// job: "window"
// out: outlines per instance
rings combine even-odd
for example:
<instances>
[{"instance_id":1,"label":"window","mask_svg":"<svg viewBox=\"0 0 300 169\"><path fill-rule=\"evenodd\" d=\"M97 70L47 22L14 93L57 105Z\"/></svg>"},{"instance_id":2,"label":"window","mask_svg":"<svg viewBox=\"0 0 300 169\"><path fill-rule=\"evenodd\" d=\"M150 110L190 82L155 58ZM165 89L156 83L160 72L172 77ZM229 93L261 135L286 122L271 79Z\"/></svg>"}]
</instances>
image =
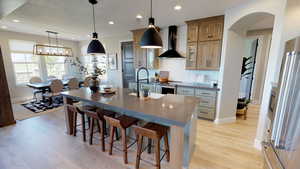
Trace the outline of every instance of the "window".
<instances>
[{"instance_id":1,"label":"window","mask_svg":"<svg viewBox=\"0 0 300 169\"><path fill-rule=\"evenodd\" d=\"M30 78L34 76L40 76L39 61L39 57L32 54L32 50L33 48L34 42L28 41L10 40L9 43L10 48L11 52L11 56L15 74L16 84L23 84L29 82Z\"/></svg>"},{"instance_id":2,"label":"window","mask_svg":"<svg viewBox=\"0 0 300 169\"><path fill-rule=\"evenodd\" d=\"M48 76L54 76L58 78L58 79L62 79L64 74L65 74L65 57L61 56L47 56L45 57L47 72Z\"/></svg>"}]
</instances>

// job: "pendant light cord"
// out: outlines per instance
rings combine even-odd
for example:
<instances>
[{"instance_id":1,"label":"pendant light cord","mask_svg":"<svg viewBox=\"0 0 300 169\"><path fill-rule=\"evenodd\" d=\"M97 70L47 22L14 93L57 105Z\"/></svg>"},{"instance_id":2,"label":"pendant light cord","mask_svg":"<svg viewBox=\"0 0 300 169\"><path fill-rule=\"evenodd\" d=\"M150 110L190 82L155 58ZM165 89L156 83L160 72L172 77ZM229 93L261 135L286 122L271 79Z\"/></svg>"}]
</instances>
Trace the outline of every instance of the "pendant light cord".
<instances>
[{"instance_id":1,"label":"pendant light cord","mask_svg":"<svg viewBox=\"0 0 300 169\"><path fill-rule=\"evenodd\" d=\"M150 15L152 19L152 0L150 0L150 4L151 2L150 7Z\"/></svg>"},{"instance_id":2,"label":"pendant light cord","mask_svg":"<svg viewBox=\"0 0 300 169\"><path fill-rule=\"evenodd\" d=\"M92 5L93 17L93 24L94 32L96 32L95 19L95 13L94 8L94 4Z\"/></svg>"}]
</instances>

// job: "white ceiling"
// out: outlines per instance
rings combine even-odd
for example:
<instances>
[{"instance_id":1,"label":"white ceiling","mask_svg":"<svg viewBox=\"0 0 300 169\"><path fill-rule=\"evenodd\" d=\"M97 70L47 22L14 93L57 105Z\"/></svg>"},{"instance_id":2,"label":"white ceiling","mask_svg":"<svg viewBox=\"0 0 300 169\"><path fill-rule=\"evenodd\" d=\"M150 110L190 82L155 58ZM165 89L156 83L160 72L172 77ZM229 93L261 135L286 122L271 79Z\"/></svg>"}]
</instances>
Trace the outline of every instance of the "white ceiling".
<instances>
[{"instance_id":1,"label":"white ceiling","mask_svg":"<svg viewBox=\"0 0 300 169\"><path fill-rule=\"evenodd\" d=\"M0 20L0 25L4 25L8 27L8 30L42 35L46 35L45 31L50 30L59 32L61 38L69 39L82 40L88 39L87 35L92 32L92 15L91 6L88 2L88 0L29 0L25 4ZM126 33L133 29L146 27L149 14L149 6L150 0L101 0L96 6L96 12L97 32L102 36L112 36ZM179 25L184 23L184 21L199 18L224 14L224 10L249 0L153 0L153 14L156 20L156 26L165 27L174 24ZM182 10L178 11L172 10L176 3L182 4ZM141 21L137 21L135 17L139 13L146 17ZM115 25L109 25L107 21L113 20ZM12 22L13 19L17 19L22 22L16 23Z\"/></svg>"}]
</instances>

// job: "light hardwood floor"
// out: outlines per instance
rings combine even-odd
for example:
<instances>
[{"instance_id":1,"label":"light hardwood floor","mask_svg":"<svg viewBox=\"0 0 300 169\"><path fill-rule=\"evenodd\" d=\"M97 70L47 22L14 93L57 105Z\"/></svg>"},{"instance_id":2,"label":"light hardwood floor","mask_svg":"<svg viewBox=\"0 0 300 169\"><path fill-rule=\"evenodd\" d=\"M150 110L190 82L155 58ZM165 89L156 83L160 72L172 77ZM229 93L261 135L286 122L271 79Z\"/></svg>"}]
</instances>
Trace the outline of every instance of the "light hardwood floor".
<instances>
[{"instance_id":1,"label":"light hardwood floor","mask_svg":"<svg viewBox=\"0 0 300 169\"><path fill-rule=\"evenodd\" d=\"M101 148L96 140L95 145L91 146L87 143L83 143L79 134L76 138L65 133L64 118L64 113L60 111L48 113L38 117L34 117L26 120L20 121L15 125L0 129L0 169L109 169L116 169L133 168L135 160L135 151L131 150L131 155L129 158L129 165L123 165L122 158L122 154L115 151L114 156L110 157L105 153L101 152ZM235 123L231 124L215 125L214 123L202 120L198 121L199 134L197 137L195 154L192 159L191 168L194 169L262 169L262 158L260 152L253 148L253 141L255 136L258 116L258 106L251 106L249 110L249 117L247 121L239 120ZM145 163L141 168L155 168Z\"/></svg>"}]
</instances>

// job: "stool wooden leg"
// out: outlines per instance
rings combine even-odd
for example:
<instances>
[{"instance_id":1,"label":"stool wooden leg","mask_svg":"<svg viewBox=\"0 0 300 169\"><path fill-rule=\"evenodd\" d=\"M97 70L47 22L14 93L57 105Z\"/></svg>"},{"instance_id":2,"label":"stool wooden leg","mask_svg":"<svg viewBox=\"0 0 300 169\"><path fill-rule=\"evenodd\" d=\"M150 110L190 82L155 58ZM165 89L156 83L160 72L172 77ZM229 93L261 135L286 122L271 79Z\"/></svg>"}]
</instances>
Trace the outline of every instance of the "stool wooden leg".
<instances>
[{"instance_id":1,"label":"stool wooden leg","mask_svg":"<svg viewBox=\"0 0 300 169\"><path fill-rule=\"evenodd\" d=\"M164 137L164 141L166 152L166 156L168 163L170 160L170 153L169 146L168 137L167 133Z\"/></svg>"},{"instance_id":2,"label":"stool wooden leg","mask_svg":"<svg viewBox=\"0 0 300 169\"><path fill-rule=\"evenodd\" d=\"M160 169L161 168L160 163L160 140L158 139L156 140L155 141L155 151L156 161L156 165L157 169Z\"/></svg>"},{"instance_id":3,"label":"stool wooden leg","mask_svg":"<svg viewBox=\"0 0 300 169\"><path fill-rule=\"evenodd\" d=\"M114 139L115 128L116 127L112 126L110 128L110 144L109 151L109 155L112 155L112 151Z\"/></svg>"},{"instance_id":4,"label":"stool wooden leg","mask_svg":"<svg viewBox=\"0 0 300 169\"><path fill-rule=\"evenodd\" d=\"M121 133L123 148L123 153L124 163L127 164L128 164L127 149L127 144L126 133L126 129L121 129Z\"/></svg>"},{"instance_id":5,"label":"stool wooden leg","mask_svg":"<svg viewBox=\"0 0 300 169\"><path fill-rule=\"evenodd\" d=\"M148 154L151 154L152 145L152 141L151 138L148 138L148 149L147 150Z\"/></svg>"},{"instance_id":6,"label":"stool wooden leg","mask_svg":"<svg viewBox=\"0 0 300 169\"><path fill-rule=\"evenodd\" d=\"M93 139L94 125L94 120L95 119L91 118L90 131L90 139L89 142L91 146L92 144Z\"/></svg>"},{"instance_id":7,"label":"stool wooden leg","mask_svg":"<svg viewBox=\"0 0 300 169\"><path fill-rule=\"evenodd\" d=\"M74 117L73 126L74 126L73 131L73 136L76 136L77 126L77 113L74 113Z\"/></svg>"},{"instance_id":8,"label":"stool wooden leg","mask_svg":"<svg viewBox=\"0 0 300 169\"><path fill-rule=\"evenodd\" d=\"M137 141L138 139L137 147L138 145L137 150L136 163L136 167L134 168L139 169L140 162L142 150L143 136L141 136L137 135Z\"/></svg>"},{"instance_id":9,"label":"stool wooden leg","mask_svg":"<svg viewBox=\"0 0 300 169\"><path fill-rule=\"evenodd\" d=\"M102 151L105 152L105 147L104 132L105 128L104 123L103 121L100 121L100 130L99 128L100 132L100 138L102 146Z\"/></svg>"},{"instance_id":10,"label":"stool wooden leg","mask_svg":"<svg viewBox=\"0 0 300 169\"><path fill-rule=\"evenodd\" d=\"M80 115L82 116L82 125L83 139L84 143L86 140L86 133L85 120L85 115L84 114Z\"/></svg>"}]
</instances>

